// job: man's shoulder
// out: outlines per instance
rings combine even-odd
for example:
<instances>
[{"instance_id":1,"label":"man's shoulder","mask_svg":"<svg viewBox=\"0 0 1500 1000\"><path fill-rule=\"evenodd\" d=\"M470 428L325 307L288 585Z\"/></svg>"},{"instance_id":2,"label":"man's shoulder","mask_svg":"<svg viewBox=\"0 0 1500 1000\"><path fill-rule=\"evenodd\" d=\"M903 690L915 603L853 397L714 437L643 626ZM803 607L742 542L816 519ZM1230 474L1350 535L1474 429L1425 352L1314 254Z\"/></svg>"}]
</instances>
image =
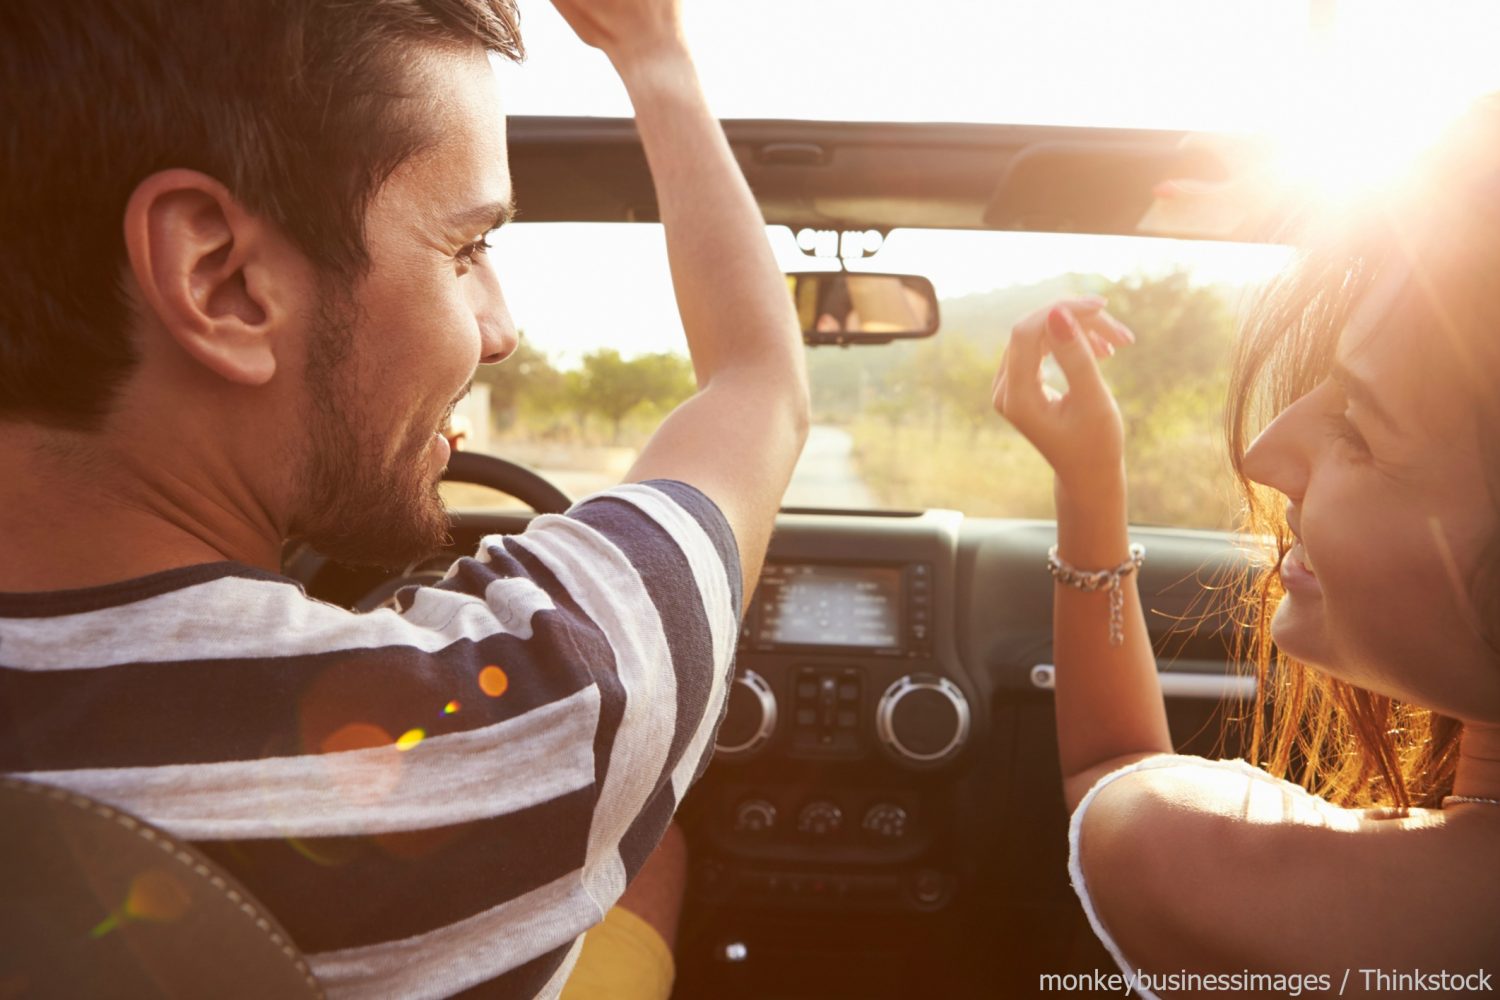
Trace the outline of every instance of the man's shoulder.
<instances>
[{"instance_id":1,"label":"man's shoulder","mask_svg":"<svg viewBox=\"0 0 1500 1000\"><path fill-rule=\"evenodd\" d=\"M77 669L159 659L201 642L216 646L241 631L242 623L252 632L271 618L294 617L294 611L308 606L332 608L310 599L294 580L260 569L229 561L178 567L136 578L84 588L0 595L0 664L27 669Z\"/></svg>"},{"instance_id":2,"label":"man's shoulder","mask_svg":"<svg viewBox=\"0 0 1500 1000\"><path fill-rule=\"evenodd\" d=\"M658 609L694 604L717 625L722 618L737 618L742 596L738 548L727 518L711 498L690 484L674 480L656 479L622 484L580 499L564 515L540 515L521 535L486 538L480 545L479 560L513 557L551 593L562 592L570 599L589 592L603 602L611 597L628 605L627 594L647 595Z\"/></svg>"},{"instance_id":3,"label":"man's shoulder","mask_svg":"<svg viewBox=\"0 0 1500 1000\"><path fill-rule=\"evenodd\" d=\"M685 482L669 479L652 479L639 482L624 483L585 497L576 502L564 516L577 519L603 530L639 531L654 525L664 530L678 546L705 542L722 558L738 558L732 530L726 517L717 504L697 487Z\"/></svg>"}]
</instances>

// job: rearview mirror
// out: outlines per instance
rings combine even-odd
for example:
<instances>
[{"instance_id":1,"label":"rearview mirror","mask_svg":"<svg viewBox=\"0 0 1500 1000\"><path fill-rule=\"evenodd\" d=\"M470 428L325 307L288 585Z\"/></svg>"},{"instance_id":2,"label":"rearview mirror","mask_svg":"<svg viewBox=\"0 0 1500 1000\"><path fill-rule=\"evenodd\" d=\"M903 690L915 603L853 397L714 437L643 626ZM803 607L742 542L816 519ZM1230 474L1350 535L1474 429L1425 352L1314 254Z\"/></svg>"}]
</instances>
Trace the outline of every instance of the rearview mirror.
<instances>
[{"instance_id":1,"label":"rearview mirror","mask_svg":"<svg viewBox=\"0 0 1500 1000\"><path fill-rule=\"evenodd\" d=\"M914 275L837 272L797 272L786 275L805 341L808 345L831 344L841 345L886 343L896 339L926 338L937 332L939 312L935 290L927 278Z\"/></svg>"}]
</instances>

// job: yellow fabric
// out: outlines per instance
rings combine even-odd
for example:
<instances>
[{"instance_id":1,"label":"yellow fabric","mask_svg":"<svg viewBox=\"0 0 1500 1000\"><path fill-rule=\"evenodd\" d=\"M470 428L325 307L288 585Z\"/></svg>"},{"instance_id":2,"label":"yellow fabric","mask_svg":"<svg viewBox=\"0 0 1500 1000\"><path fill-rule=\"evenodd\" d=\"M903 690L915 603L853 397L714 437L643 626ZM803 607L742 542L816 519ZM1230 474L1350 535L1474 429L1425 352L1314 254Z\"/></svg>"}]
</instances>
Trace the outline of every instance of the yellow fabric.
<instances>
[{"instance_id":1,"label":"yellow fabric","mask_svg":"<svg viewBox=\"0 0 1500 1000\"><path fill-rule=\"evenodd\" d=\"M620 906L615 906L608 911L603 922L587 932L579 958L561 994L561 1000L669 1000L675 976L675 963L670 949L658 932L639 916Z\"/></svg>"}]
</instances>

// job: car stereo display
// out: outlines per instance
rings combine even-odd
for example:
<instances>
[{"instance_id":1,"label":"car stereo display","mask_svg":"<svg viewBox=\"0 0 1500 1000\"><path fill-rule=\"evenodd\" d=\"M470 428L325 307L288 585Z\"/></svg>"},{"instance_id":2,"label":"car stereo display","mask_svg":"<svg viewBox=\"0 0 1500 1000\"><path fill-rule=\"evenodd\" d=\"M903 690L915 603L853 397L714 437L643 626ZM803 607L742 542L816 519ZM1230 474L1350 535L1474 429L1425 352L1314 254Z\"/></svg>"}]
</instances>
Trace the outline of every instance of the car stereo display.
<instances>
[{"instance_id":1,"label":"car stereo display","mask_svg":"<svg viewBox=\"0 0 1500 1000\"><path fill-rule=\"evenodd\" d=\"M766 564L759 585L760 612L754 637L757 644L788 645L818 645L863 648L892 648L901 646L901 612L902 574L899 568L797 564Z\"/></svg>"}]
</instances>

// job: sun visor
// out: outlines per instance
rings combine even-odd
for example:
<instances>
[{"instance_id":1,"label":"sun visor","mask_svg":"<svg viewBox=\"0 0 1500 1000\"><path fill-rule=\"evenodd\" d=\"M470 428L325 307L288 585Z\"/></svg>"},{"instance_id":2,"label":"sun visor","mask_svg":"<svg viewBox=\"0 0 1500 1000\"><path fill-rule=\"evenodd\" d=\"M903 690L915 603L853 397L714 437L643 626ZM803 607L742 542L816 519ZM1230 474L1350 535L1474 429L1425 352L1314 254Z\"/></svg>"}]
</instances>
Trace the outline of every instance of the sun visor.
<instances>
[{"instance_id":1,"label":"sun visor","mask_svg":"<svg viewBox=\"0 0 1500 1000\"><path fill-rule=\"evenodd\" d=\"M1223 181L1229 176L1221 159L1206 150L1184 150L1175 143L1143 141L1097 142L1060 142L1031 145L1013 157L985 207L983 223L995 229L1132 235L1142 233L1141 222L1155 202L1154 187L1166 180ZM1202 232L1161 233L1152 231L1152 235L1205 236Z\"/></svg>"}]
</instances>

